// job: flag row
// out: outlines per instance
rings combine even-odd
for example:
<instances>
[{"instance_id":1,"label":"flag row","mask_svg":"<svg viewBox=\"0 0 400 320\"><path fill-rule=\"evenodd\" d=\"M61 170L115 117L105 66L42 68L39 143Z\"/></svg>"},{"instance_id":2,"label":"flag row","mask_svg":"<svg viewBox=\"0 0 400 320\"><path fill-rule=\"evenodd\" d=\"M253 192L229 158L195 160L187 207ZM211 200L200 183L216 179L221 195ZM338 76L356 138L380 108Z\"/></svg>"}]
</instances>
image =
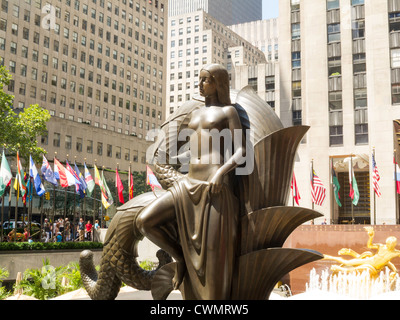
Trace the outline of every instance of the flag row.
<instances>
[{"instance_id":1,"label":"flag row","mask_svg":"<svg viewBox=\"0 0 400 320\"><path fill-rule=\"evenodd\" d=\"M312 202L317 205L322 206L326 197L326 189L318 176L311 165L311 178L310 176L311 194ZM351 157L349 167L349 182L350 190L349 197L351 198L353 205L358 206L360 195L353 167L352 159ZM381 178L379 173L377 164L375 158L375 154L372 154L372 183L375 195L378 197L382 196L379 183ZM332 181L332 185L336 202L341 208L342 206L339 191L341 187L336 173L332 165L331 171ZM291 186L293 200L299 205L299 200L301 199L295 175L293 172L293 176ZM400 194L400 168L396 160L394 160L396 189L398 194Z\"/></svg>"},{"instance_id":2,"label":"flag row","mask_svg":"<svg viewBox=\"0 0 400 320\"><path fill-rule=\"evenodd\" d=\"M59 185L64 188L75 186L76 193L82 198L86 196L90 197L93 193L95 185L99 186L101 193L101 201L106 210L114 203L114 199L104 177L104 171L100 173L96 165L94 165L94 180L85 162L84 165L84 174L81 173L75 162L73 167L66 161L65 167L58 159L54 158L54 165L53 169L44 155L40 175L31 156L29 166L29 175L25 174L22 167L18 151L17 153L17 171L13 187L17 192L17 198L21 194L24 200L29 192L30 188L34 187L37 195L41 197L46 193L42 180L46 181L50 183L55 187ZM11 185L13 175L3 149L0 171L0 198L4 195L6 188ZM119 203L124 204L125 202L123 194L124 187L117 168L116 171L115 184L118 194L118 199ZM162 188L152 170L147 165L147 183L154 192L154 188ZM128 197L130 201L134 196L134 186L133 175L129 167L128 178Z\"/></svg>"}]
</instances>

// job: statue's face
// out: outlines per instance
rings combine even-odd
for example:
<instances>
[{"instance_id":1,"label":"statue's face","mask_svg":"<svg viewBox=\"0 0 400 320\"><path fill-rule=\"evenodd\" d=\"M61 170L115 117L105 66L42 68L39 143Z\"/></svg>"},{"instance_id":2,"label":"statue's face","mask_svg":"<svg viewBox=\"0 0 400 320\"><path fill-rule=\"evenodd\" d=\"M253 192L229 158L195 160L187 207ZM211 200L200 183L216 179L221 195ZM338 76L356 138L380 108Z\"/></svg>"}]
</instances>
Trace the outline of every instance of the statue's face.
<instances>
[{"instance_id":1,"label":"statue's face","mask_svg":"<svg viewBox=\"0 0 400 320\"><path fill-rule=\"evenodd\" d=\"M217 91L216 83L209 72L203 69L200 73L199 85L200 95L204 97L209 97L215 95L216 95Z\"/></svg>"}]
</instances>

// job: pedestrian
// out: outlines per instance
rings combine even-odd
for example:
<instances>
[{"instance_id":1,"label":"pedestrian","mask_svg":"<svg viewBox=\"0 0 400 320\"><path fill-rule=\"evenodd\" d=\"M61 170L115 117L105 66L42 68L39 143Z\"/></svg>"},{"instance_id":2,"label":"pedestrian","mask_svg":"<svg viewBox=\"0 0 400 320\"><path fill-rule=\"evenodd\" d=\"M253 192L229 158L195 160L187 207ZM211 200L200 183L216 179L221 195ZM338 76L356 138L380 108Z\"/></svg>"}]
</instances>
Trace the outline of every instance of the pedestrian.
<instances>
[{"instance_id":1,"label":"pedestrian","mask_svg":"<svg viewBox=\"0 0 400 320\"><path fill-rule=\"evenodd\" d=\"M23 241L25 242L29 240L27 239L31 236L30 235L28 231L27 228L24 228L24 230L23 237L24 235Z\"/></svg>"},{"instance_id":2,"label":"pedestrian","mask_svg":"<svg viewBox=\"0 0 400 320\"><path fill-rule=\"evenodd\" d=\"M56 242L62 242L62 236L61 232L58 232L56 239Z\"/></svg>"},{"instance_id":3,"label":"pedestrian","mask_svg":"<svg viewBox=\"0 0 400 320\"><path fill-rule=\"evenodd\" d=\"M65 221L64 225L64 229L65 237L66 241L71 241L71 226L70 222L68 218L66 218Z\"/></svg>"},{"instance_id":4,"label":"pedestrian","mask_svg":"<svg viewBox=\"0 0 400 320\"><path fill-rule=\"evenodd\" d=\"M47 218L45 218L44 223L44 230L46 234L46 238L45 241L46 243L49 242L51 235L51 226Z\"/></svg>"},{"instance_id":5,"label":"pedestrian","mask_svg":"<svg viewBox=\"0 0 400 320\"><path fill-rule=\"evenodd\" d=\"M64 219L61 217L59 220L59 231L63 237L65 237L64 230Z\"/></svg>"},{"instance_id":6,"label":"pedestrian","mask_svg":"<svg viewBox=\"0 0 400 320\"><path fill-rule=\"evenodd\" d=\"M83 218L80 218L77 228L77 230L79 234L79 241L84 241L84 235L85 227L84 223Z\"/></svg>"},{"instance_id":7,"label":"pedestrian","mask_svg":"<svg viewBox=\"0 0 400 320\"><path fill-rule=\"evenodd\" d=\"M88 220L86 226L85 225L86 229L86 239L89 241L93 240L92 239L91 237L92 233L93 225L92 225L90 220Z\"/></svg>"}]
</instances>

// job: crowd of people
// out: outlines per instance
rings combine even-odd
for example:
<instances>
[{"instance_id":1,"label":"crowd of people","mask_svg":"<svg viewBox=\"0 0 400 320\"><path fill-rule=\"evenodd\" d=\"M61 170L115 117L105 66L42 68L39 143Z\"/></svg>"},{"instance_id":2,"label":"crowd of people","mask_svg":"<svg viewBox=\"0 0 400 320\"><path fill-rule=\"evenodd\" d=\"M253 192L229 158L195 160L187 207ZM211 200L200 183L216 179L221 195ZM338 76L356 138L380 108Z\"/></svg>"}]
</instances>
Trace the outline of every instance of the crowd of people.
<instances>
[{"instance_id":1,"label":"crowd of people","mask_svg":"<svg viewBox=\"0 0 400 320\"><path fill-rule=\"evenodd\" d=\"M96 231L100 230L100 225L97 219L93 225L89 219L85 224L83 218L80 218L76 226L67 218L64 220L62 217L52 223L46 218L43 225L43 242L49 242L78 241L94 241L94 236Z\"/></svg>"}]
</instances>

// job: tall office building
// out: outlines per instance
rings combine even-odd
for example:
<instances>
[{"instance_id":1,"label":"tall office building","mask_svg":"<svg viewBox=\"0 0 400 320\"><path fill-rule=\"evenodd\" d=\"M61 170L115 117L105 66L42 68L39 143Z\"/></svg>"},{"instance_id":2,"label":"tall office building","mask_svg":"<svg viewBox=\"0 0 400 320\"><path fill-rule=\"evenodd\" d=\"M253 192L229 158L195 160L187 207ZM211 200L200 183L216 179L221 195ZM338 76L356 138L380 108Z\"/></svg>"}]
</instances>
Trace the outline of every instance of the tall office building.
<instances>
[{"instance_id":1,"label":"tall office building","mask_svg":"<svg viewBox=\"0 0 400 320\"><path fill-rule=\"evenodd\" d=\"M234 0L195 0L191 1L187 0L169 0L169 16L172 17L193 12L199 10L203 10L222 23L227 26L242 23L259 20L262 20L262 0L250 0L246 1Z\"/></svg>"},{"instance_id":2,"label":"tall office building","mask_svg":"<svg viewBox=\"0 0 400 320\"><path fill-rule=\"evenodd\" d=\"M166 114L172 113L175 109L180 107L184 102L189 100L199 93L198 85L199 83L199 73L203 65L213 63L223 64L228 69L232 82L235 76L235 68L241 65L255 65L259 63L265 63L265 57L262 51L253 46L247 41L236 34L220 22L204 11L196 11L196 12L170 17L169 21L168 40L169 45L168 50L168 63L167 106Z\"/></svg>"},{"instance_id":3,"label":"tall office building","mask_svg":"<svg viewBox=\"0 0 400 320\"><path fill-rule=\"evenodd\" d=\"M248 41L253 45L265 53L266 58L268 62L278 61L279 57L279 52L278 41L279 37L278 22L278 18L273 18L275 19L260 20L238 24L229 26L230 29Z\"/></svg>"},{"instance_id":4,"label":"tall office building","mask_svg":"<svg viewBox=\"0 0 400 320\"><path fill-rule=\"evenodd\" d=\"M48 151L48 156L51 160L56 152L59 159L63 161L68 157L71 161L76 157L77 163L87 163L114 169L118 165L126 171L131 163L132 170L145 170L145 154L150 143L146 138L149 130L159 127L165 117L163 110L165 103L167 36L167 1L122 0L115 2L108 0L66 0L54 1L48 6L45 1L35 0L8 1L3 0L0 15L0 62L8 68L13 79L7 89L9 93L15 95L14 108L20 109L36 103L49 110L52 118L48 125L48 136L42 137L40 145Z\"/></svg>"},{"instance_id":5,"label":"tall office building","mask_svg":"<svg viewBox=\"0 0 400 320\"><path fill-rule=\"evenodd\" d=\"M398 163L400 151L397 137L400 114L400 66L399 61L400 43L400 0L317 0L313 1L299 0L280 0L279 34L280 102L279 114L285 125L307 125L311 127L299 149L299 160L294 168L301 197L300 206L312 208L310 175L312 166L327 189L327 197L322 207L315 205L315 209L322 212L327 220L336 223L378 223L395 224L400 222L399 205L394 178L395 167L393 162L394 152ZM350 194L349 172L353 167L361 199L352 204ZM375 197L373 185L372 158L373 151L379 171L381 197ZM340 206L334 198L332 166L335 170L340 184Z\"/></svg>"}]
</instances>

